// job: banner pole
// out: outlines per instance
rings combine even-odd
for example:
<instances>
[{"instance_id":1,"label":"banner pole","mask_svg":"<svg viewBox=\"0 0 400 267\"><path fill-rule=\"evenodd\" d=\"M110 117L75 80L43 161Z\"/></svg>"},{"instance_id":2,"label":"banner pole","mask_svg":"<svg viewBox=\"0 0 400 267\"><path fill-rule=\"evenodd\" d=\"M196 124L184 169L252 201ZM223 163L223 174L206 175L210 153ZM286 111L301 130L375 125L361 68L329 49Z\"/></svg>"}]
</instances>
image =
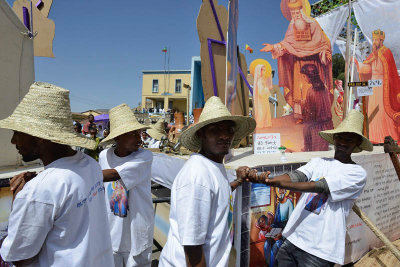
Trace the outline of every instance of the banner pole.
<instances>
[{"instance_id":1,"label":"banner pole","mask_svg":"<svg viewBox=\"0 0 400 267\"><path fill-rule=\"evenodd\" d=\"M349 7L349 14L347 22L346 44L346 54L345 63L346 61L345 68L345 86L344 91L343 112L343 120L347 115L348 111L349 93L349 85L348 87L349 79L349 71L350 51L350 45L351 25L351 12L352 8L351 4L351 0L349 0L348 9Z\"/></svg>"}]
</instances>

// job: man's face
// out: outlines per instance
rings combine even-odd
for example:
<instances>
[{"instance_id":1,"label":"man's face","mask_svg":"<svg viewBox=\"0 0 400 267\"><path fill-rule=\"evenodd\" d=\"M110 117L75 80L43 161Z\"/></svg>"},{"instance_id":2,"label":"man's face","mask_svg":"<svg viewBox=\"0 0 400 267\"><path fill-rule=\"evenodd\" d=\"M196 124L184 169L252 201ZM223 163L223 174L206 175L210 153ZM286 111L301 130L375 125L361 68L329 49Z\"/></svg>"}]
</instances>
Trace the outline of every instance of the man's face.
<instances>
[{"instance_id":1,"label":"man's face","mask_svg":"<svg viewBox=\"0 0 400 267\"><path fill-rule=\"evenodd\" d=\"M19 154L21 154L24 162L29 162L35 160L39 158L38 141L39 139L30 135L21 132L15 131L14 132L11 141L11 143L15 145L17 150L18 150Z\"/></svg>"},{"instance_id":2,"label":"man's face","mask_svg":"<svg viewBox=\"0 0 400 267\"><path fill-rule=\"evenodd\" d=\"M373 41L373 51L377 51L378 50L382 47L383 43L383 41L382 40L378 38L374 38Z\"/></svg>"},{"instance_id":3,"label":"man's face","mask_svg":"<svg viewBox=\"0 0 400 267\"><path fill-rule=\"evenodd\" d=\"M89 115L88 118L89 122L92 123L94 122L94 116L93 115Z\"/></svg>"},{"instance_id":4,"label":"man's face","mask_svg":"<svg viewBox=\"0 0 400 267\"><path fill-rule=\"evenodd\" d=\"M300 9L291 9L290 12L293 20L296 20L303 19L301 15Z\"/></svg>"},{"instance_id":5,"label":"man's face","mask_svg":"<svg viewBox=\"0 0 400 267\"><path fill-rule=\"evenodd\" d=\"M282 200L284 199L286 192L286 190L281 188L278 189L279 195L279 199Z\"/></svg>"},{"instance_id":6,"label":"man's face","mask_svg":"<svg viewBox=\"0 0 400 267\"><path fill-rule=\"evenodd\" d=\"M79 126L78 125L74 125L74 128L75 132L80 133L81 133L81 130Z\"/></svg>"},{"instance_id":7,"label":"man's face","mask_svg":"<svg viewBox=\"0 0 400 267\"><path fill-rule=\"evenodd\" d=\"M145 130L144 130L142 131L141 132L141 136L143 140L146 140L149 136Z\"/></svg>"},{"instance_id":8,"label":"man's face","mask_svg":"<svg viewBox=\"0 0 400 267\"><path fill-rule=\"evenodd\" d=\"M96 137L97 133L97 129L95 128L91 128L89 131L89 132L92 137Z\"/></svg>"},{"instance_id":9,"label":"man's face","mask_svg":"<svg viewBox=\"0 0 400 267\"><path fill-rule=\"evenodd\" d=\"M351 133L346 132L342 133L339 133L334 135L334 141L335 151L338 152L348 155L349 155L353 152L354 148L360 145L362 141L362 138L358 135L354 133Z\"/></svg>"},{"instance_id":10,"label":"man's face","mask_svg":"<svg viewBox=\"0 0 400 267\"><path fill-rule=\"evenodd\" d=\"M219 122L213 123L201 128L198 133L201 140L202 150L206 151L211 154L215 155L219 155L219 156L228 154L234 137L235 129L235 123L232 121L223 121Z\"/></svg>"},{"instance_id":11,"label":"man's face","mask_svg":"<svg viewBox=\"0 0 400 267\"><path fill-rule=\"evenodd\" d=\"M138 151L138 150L142 143L140 132L140 130L135 130L137 131L132 131L119 136L115 138L118 148L121 148L127 151L132 152Z\"/></svg>"}]
</instances>

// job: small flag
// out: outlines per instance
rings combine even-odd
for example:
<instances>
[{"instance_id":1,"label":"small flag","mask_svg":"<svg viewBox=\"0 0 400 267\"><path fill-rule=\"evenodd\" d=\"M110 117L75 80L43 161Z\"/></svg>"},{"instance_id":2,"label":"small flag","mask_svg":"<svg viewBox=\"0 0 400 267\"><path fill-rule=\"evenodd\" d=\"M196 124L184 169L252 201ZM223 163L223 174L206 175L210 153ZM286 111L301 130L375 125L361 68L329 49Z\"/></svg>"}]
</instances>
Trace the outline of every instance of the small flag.
<instances>
[{"instance_id":1,"label":"small flag","mask_svg":"<svg viewBox=\"0 0 400 267\"><path fill-rule=\"evenodd\" d=\"M247 50L251 53L249 54L253 53L253 49L247 44L246 43L245 50Z\"/></svg>"},{"instance_id":2,"label":"small flag","mask_svg":"<svg viewBox=\"0 0 400 267\"><path fill-rule=\"evenodd\" d=\"M162 50L162 52L166 53L167 51L167 47L164 47Z\"/></svg>"}]
</instances>

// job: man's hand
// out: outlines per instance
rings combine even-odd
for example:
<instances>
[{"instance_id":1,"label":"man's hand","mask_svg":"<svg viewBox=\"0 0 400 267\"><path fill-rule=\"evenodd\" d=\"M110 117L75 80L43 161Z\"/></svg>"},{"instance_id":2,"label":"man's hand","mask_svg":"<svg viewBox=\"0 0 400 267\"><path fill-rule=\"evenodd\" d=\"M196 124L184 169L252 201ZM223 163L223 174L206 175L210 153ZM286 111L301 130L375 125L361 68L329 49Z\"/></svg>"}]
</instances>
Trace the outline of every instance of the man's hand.
<instances>
[{"instance_id":1,"label":"man's hand","mask_svg":"<svg viewBox=\"0 0 400 267\"><path fill-rule=\"evenodd\" d=\"M260 50L262 52L271 52L273 49L273 45L267 43L263 43L264 46L265 47Z\"/></svg>"},{"instance_id":2,"label":"man's hand","mask_svg":"<svg viewBox=\"0 0 400 267\"><path fill-rule=\"evenodd\" d=\"M250 168L246 166L242 166L237 169L236 170L237 181L241 183L245 180L247 181L246 179L248 176L250 169Z\"/></svg>"},{"instance_id":3,"label":"man's hand","mask_svg":"<svg viewBox=\"0 0 400 267\"><path fill-rule=\"evenodd\" d=\"M18 192L22 190L25 184L33 178L37 176L37 173L35 172L24 172L13 177L10 181L10 189L13 193L13 199L14 199Z\"/></svg>"}]
</instances>

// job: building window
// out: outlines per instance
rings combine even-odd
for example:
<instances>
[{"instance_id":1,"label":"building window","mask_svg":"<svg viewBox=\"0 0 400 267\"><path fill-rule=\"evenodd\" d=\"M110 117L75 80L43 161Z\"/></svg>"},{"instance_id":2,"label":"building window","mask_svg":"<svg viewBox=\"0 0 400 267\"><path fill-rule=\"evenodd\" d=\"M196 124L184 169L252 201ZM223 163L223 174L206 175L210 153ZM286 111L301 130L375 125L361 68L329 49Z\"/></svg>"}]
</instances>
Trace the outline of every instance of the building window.
<instances>
[{"instance_id":1,"label":"building window","mask_svg":"<svg viewBox=\"0 0 400 267\"><path fill-rule=\"evenodd\" d=\"M181 79L176 79L175 84L175 93L181 93L182 82Z\"/></svg>"},{"instance_id":2,"label":"building window","mask_svg":"<svg viewBox=\"0 0 400 267\"><path fill-rule=\"evenodd\" d=\"M159 87L158 80L153 80L152 91L152 93L158 93L159 91Z\"/></svg>"}]
</instances>

